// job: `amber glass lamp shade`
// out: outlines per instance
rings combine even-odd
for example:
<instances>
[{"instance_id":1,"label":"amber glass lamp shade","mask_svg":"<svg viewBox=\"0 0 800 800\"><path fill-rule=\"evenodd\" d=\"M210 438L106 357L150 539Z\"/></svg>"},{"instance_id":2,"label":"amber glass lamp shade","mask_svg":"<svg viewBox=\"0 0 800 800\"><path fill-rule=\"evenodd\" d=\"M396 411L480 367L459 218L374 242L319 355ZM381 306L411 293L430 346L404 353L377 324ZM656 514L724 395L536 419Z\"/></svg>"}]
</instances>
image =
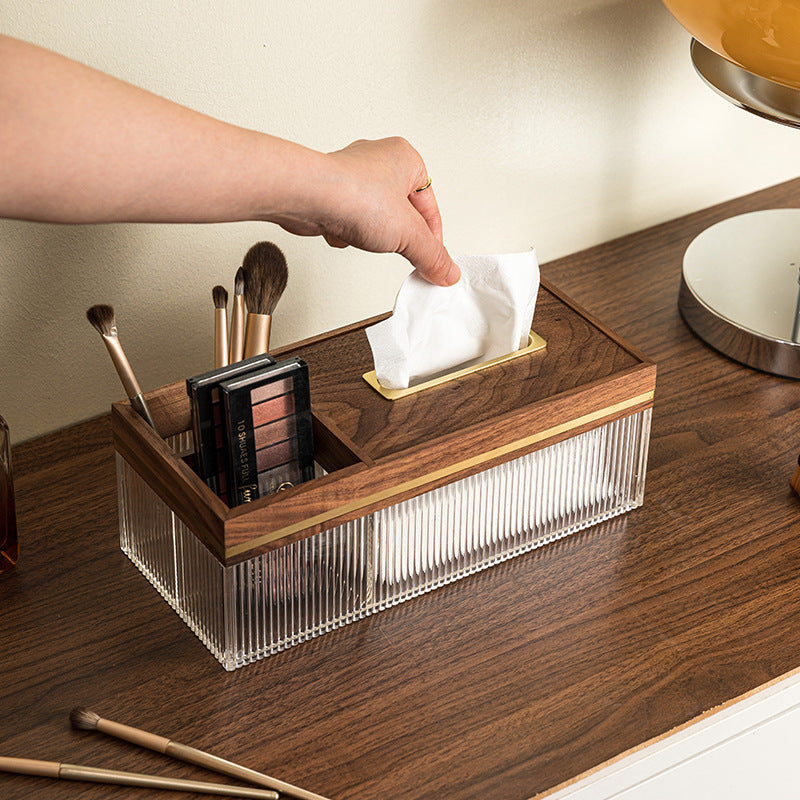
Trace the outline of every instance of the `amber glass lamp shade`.
<instances>
[{"instance_id":1,"label":"amber glass lamp shade","mask_svg":"<svg viewBox=\"0 0 800 800\"><path fill-rule=\"evenodd\" d=\"M665 6L697 41L720 56L749 72L771 81L800 90L800 4L795 0L663 0Z\"/></svg>"}]
</instances>

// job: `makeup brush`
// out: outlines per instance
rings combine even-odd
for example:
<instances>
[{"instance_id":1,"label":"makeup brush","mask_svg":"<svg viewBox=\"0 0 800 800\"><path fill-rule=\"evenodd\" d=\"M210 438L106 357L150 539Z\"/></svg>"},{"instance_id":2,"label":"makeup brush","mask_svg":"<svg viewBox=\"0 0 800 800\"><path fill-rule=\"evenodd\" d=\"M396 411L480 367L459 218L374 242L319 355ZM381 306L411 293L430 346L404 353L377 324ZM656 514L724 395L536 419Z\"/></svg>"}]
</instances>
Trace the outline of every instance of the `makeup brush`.
<instances>
[{"instance_id":1,"label":"makeup brush","mask_svg":"<svg viewBox=\"0 0 800 800\"><path fill-rule=\"evenodd\" d=\"M147 423L155 430L157 430L132 369L119 342L113 307L108 305L94 305L87 310L86 314L87 318L92 325L100 334L107 348L117 372L132 406Z\"/></svg>"},{"instance_id":2,"label":"makeup brush","mask_svg":"<svg viewBox=\"0 0 800 800\"><path fill-rule=\"evenodd\" d=\"M243 267L239 267L236 273L234 281L234 293L231 316L229 354L229 363L233 364L243 360L245 315L244 294L244 286L245 280Z\"/></svg>"},{"instance_id":3,"label":"makeup brush","mask_svg":"<svg viewBox=\"0 0 800 800\"><path fill-rule=\"evenodd\" d=\"M212 295L215 308L214 319L214 364L215 368L227 366L228 360L227 304L228 300L228 292L222 285L213 286Z\"/></svg>"},{"instance_id":4,"label":"makeup brush","mask_svg":"<svg viewBox=\"0 0 800 800\"><path fill-rule=\"evenodd\" d=\"M56 762L22 758L0 757L0 771L44 777L109 784L118 784L151 788L203 793L245 798L260 798L260 800L278 800L278 793L274 791L206 782L174 778Z\"/></svg>"},{"instance_id":5,"label":"makeup brush","mask_svg":"<svg viewBox=\"0 0 800 800\"><path fill-rule=\"evenodd\" d=\"M272 314L286 287L288 276L286 260L281 250L273 242L259 242L251 247L244 257L243 266L245 280L244 297L248 312L245 334L244 358L248 358L268 352Z\"/></svg>"},{"instance_id":6,"label":"makeup brush","mask_svg":"<svg viewBox=\"0 0 800 800\"><path fill-rule=\"evenodd\" d=\"M96 730L115 737L169 756L187 762L261 786L267 787L300 800L328 800L324 797L205 752L148 732L103 718L94 712L78 706L69 714L72 727L84 730Z\"/></svg>"}]
</instances>

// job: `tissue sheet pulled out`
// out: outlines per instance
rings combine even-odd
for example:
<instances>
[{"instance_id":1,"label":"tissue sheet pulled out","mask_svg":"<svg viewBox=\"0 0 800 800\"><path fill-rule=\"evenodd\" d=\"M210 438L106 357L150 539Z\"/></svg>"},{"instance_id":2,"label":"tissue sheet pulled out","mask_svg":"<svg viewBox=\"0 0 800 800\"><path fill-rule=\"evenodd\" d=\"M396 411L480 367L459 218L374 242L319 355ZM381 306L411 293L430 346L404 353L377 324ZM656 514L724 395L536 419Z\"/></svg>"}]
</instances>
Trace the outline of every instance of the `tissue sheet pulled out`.
<instances>
[{"instance_id":1,"label":"tissue sheet pulled out","mask_svg":"<svg viewBox=\"0 0 800 800\"><path fill-rule=\"evenodd\" d=\"M503 356L527 345L539 286L539 271L535 250L515 254L463 256L455 259L462 272L461 280L452 287L433 286L415 273L410 274L400 288L391 317L366 329L373 356L377 380L386 389L402 389L452 371Z\"/></svg>"}]
</instances>

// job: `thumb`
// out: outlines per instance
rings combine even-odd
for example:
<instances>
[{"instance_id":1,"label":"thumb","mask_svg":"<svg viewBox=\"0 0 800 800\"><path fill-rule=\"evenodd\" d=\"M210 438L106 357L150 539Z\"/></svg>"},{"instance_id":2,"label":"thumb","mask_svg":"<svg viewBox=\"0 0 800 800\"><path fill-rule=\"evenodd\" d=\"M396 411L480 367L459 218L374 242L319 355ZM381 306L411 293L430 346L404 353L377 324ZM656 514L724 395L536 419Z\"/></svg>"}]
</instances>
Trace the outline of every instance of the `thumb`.
<instances>
[{"instance_id":1,"label":"thumb","mask_svg":"<svg viewBox=\"0 0 800 800\"><path fill-rule=\"evenodd\" d=\"M457 283L461 275L461 271L452 259L441 241L435 236L422 218L413 210L409 216L410 239L399 251L416 269L422 277L434 285L449 286Z\"/></svg>"}]
</instances>

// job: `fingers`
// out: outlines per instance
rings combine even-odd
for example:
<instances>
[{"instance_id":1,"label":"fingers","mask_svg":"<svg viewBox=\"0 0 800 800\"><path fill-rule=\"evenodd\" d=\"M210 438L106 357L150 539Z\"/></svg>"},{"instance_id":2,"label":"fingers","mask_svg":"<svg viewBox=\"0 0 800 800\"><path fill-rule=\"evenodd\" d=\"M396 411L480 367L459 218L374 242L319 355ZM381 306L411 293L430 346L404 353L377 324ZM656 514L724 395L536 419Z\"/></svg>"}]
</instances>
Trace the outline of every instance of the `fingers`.
<instances>
[{"instance_id":1,"label":"fingers","mask_svg":"<svg viewBox=\"0 0 800 800\"><path fill-rule=\"evenodd\" d=\"M349 246L348 242L332 234L325 232L322 235L326 242L330 247L343 249Z\"/></svg>"},{"instance_id":2,"label":"fingers","mask_svg":"<svg viewBox=\"0 0 800 800\"><path fill-rule=\"evenodd\" d=\"M427 233L418 223L415 225L416 231L410 243L402 253L415 267L422 277L436 285L447 286L455 284L460 279L460 270L450 257L443 245L442 221L435 195L428 176L425 188L413 191L408 198L411 204L427 228Z\"/></svg>"},{"instance_id":3,"label":"fingers","mask_svg":"<svg viewBox=\"0 0 800 800\"><path fill-rule=\"evenodd\" d=\"M443 241L442 222L437 202L432 188L429 184L427 188L417 191L412 192L409 196L409 200L416 210L423 218L434 235L439 241Z\"/></svg>"},{"instance_id":4,"label":"fingers","mask_svg":"<svg viewBox=\"0 0 800 800\"><path fill-rule=\"evenodd\" d=\"M416 269L420 275L432 284L443 286L449 286L457 283L461 275L460 270L448 253L441 241L428 226L427 222L421 215L412 210L409 215L409 239L406 245L399 251Z\"/></svg>"}]
</instances>

